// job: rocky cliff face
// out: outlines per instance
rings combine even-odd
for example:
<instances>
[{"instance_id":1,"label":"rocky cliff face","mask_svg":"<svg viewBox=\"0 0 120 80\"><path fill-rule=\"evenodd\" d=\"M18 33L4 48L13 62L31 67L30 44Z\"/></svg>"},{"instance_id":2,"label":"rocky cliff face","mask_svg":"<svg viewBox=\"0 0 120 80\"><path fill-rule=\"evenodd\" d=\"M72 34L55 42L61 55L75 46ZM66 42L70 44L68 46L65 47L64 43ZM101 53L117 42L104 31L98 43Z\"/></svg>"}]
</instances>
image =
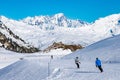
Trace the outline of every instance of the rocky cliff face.
<instances>
[{"instance_id":1,"label":"rocky cliff face","mask_svg":"<svg viewBox=\"0 0 120 80\"><path fill-rule=\"evenodd\" d=\"M25 41L18 36L16 35L8 28L0 21L0 47L2 47L8 50L9 50L22 53L31 53L39 51L38 49L34 47L27 44L26 43Z\"/></svg>"},{"instance_id":2,"label":"rocky cliff face","mask_svg":"<svg viewBox=\"0 0 120 80\"><path fill-rule=\"evenodd\" d=\"M56 43L58 42L54 42L53 44L44 50L44 52L48 52L53 49L57 49L62 48L63 50L70 49L72 51L77 51L75 50L80 49L84 48L80 45L70 45L64 44L61 42Z\"/></svg>"}]
</instances>

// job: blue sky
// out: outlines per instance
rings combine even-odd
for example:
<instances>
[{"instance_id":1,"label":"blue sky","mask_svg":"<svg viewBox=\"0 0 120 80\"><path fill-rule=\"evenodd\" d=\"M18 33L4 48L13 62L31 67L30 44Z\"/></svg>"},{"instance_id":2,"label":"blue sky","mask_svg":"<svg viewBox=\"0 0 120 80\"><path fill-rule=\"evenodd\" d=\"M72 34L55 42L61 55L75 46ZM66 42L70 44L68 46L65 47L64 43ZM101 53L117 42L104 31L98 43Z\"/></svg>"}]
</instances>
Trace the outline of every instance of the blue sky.
<instances>
[{"instance_id":1,"label":"blue sky","mask_svg":"<svg viewBox=\"0 0 120 80\"><path fill-rule=\"evenodd\" d=\"M74 19L78 19L89 22L93 22L97 19L101 17L105 17L105 16L113 14L120 13L120 0L0 0L0 15L3 15L9 18L15 19L17 20L22 19L28 16L32 16L47 15L53 15L57 13L64 13L67 18Z\"/></svg>"}]
</instances>

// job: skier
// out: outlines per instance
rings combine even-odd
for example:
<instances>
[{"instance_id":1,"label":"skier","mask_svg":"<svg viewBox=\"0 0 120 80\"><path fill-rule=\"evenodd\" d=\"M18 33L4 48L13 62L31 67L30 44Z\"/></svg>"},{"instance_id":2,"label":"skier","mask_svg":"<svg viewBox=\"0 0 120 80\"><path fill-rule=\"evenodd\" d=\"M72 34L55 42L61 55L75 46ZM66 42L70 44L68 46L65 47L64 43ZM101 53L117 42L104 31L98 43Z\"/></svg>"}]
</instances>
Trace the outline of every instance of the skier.
<instances>
[{"instance_id":1,"label":"skier","mask_svg":"<svg viewBox=\"0 0 120 80\"><path fill-rule=\"evenodd\" d=\"M95 62L96 66L96 67L98 67L98 68L102 73L103 71L103 70L101 66L101 62L97 57Z\"/></svg>"},{"instance_id":2,"label":"skier","mask_svg":"<svg viewBox=\"0 0 120 80\"><path fill-rule=\"evenodd\" d=\"M77 68L80 68L79 64L80 64L79 58L77 57L76 56L75 63L77 66Z\"/></svg>"},{"instance_id":3,"label":"skier","mask_svg":"<svg viewBox=\"0 0 120 80\"><path fill-rule=\"evenodd\" d=\"M110 29L110 32L112 36L115 36L112 29Z\"/></svg>"},{"instance_id":4,"label":"skier","mask_svg":"<svg viewBox=\"0 0 120 80\"><path fill-rule=\"evenodd\" d=\"M51 55L51 59L53 59L53 55Z\"/></svg>"}]
</instances>

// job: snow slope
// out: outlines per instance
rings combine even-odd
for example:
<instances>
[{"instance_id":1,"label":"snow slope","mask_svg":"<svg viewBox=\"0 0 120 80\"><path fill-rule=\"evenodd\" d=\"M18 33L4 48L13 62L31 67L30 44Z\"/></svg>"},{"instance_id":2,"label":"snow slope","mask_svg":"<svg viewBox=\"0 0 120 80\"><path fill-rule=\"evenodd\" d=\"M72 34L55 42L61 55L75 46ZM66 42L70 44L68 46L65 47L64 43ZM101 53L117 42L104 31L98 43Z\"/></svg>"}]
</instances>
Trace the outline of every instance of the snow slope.
<instances>
[{"instance_id":1,"label":"snow slope","mask_svg":"<svg viewBox=\"0 0 120 80\"><path fill-rule=\"evenodd\" d=\"M45 80L89 80L87 79L92 80L119 80L120 78L120 71L119 73L120 67L120 52L119 54L120 50L120 35L114 37L112 37L101 41L91 45L82 50L80 50L66 56L62 59L57 62L54 62L52 63L58 65L55 67L60 69L53 74L47 79ZM102 61L103 65L102 65L104 72L102 73L99 72L95 66L95 61L96 57L100 58ZM76 69L75 62L74 64L74 59L77 55L79 57L81 62L80 67L80 69ZM59 65L63 64L62 65L62 66Z\"/></svg>"},{"instance_id":2,"label":"snow slope","mask_svg":"<svg viewBox=\"0 0 120 80\"><path fill-rule=\"evenodd\" d=\"M1 69L19 60L19 58L23 57L23 55L18 53L6 50L2 48L0 48L0 69Z\"/></svg>"},{"instance_id":3,"label":"snow slope","mask_svg":"<svg viewBox=\"0 0 120 80\"><path fill-rule=\"evenodd\" d=\"M0 69L0 79L3 80L89 80L87 79L94 80L119 80L120 78L120 61L120 53L119 55L120 49L120 35L119 35L112 37L98 42L87 47L81 50L79 50L71 54L67 55L64 57L57 55L57 58L54 54L54 58L50 60L50 56L46 54L45 55L41 54L35 54L24 56L24 59L16 62L4 68ZM102 73L95 67L95 63L94 62L96 57L99 57L102 61L103 65L102 65L104 72ZM77 56L79 56L81 62L80 67L80 69L76 69L76 66L74 62L74 58ZM49 54L52 55L53 51ZM61 50L60 52L62 53ZM59 52L58 50L57 52Z\"/></svg>"},{"instance_id":4,"label":"snow slope","mask_svg":"<svg viewBox=\"0 0 120 80\"><path fill-rule=\"evenodd\" d=\"M0 48L0 80L40 80L46 78L48 75L48 62L49 62L51 57L49 56L53 55L54 57L52 58L57 59L58 59L62 56L66 54L71 53L71 51L69 50L63 50L65 51L61 50L63 49L53 50L49 53L43 53L45 54L41 53L27 54L19 54L14 52L8 51L4 49ZM21 57L22 59L22 60L20 59ZM57 55L56 53L57 51Z\"/></svg>"},{"instance_id":5,"label":"snow slope","mask_svg":"<svg viewBox=\"0 0 120 80\"><path fill-rule=\"evenodd\" d=\"M119 35L112 37L98 42L87 47L81 50L74 52L74 53L67 56L65 57L68 58L72 58L76 56L78 56L82 59L80 60L85 60L94 61L96 57L102 58L101 59L105 62L116 62L117 63L118 62L119 64L120 60L120 52L119 54L120 50L120 35Z\"/></svg>"},{"instance_id":6,"label":"snow slope","mask_svg":"<svg viewBox=\"0 0 120 80\"><path fill-rule=\"evenodd\" d=\"M45 65L41 65L44 63L46 63L46 62L42 60L42 63L38 60L21 60L23 61L19 61L7 67L0 71L0 73L2 73L2 75L0 75L0 78L3 80L38 80L46 77L47 75L47 68L46 70L47 66L44 64Z\"/></svg>"}]
</instances>

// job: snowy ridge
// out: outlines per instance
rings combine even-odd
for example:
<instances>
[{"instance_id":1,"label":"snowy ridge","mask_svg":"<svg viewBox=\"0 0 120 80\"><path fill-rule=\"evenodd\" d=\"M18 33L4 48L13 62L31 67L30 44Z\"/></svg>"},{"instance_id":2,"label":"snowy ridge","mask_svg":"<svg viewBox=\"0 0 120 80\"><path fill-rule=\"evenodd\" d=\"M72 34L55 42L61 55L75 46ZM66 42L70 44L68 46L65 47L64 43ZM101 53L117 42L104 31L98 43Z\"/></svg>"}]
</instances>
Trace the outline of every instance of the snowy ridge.
<instances>
[{"instance_id":1,"label":"snowy ridge","mask_svg":"<svg viewBox=\"0 0 120 80\"><path fill-rule=\"evenodd\" d=\"M104 18L100 18L100 19L95 21L92 25L93 30L97 33L106 34L104 33L108 34L110 29L112 29L115 35L116 34L120 34L120 23L119 25L120 18L120 14L114 14L109 16L108 16Z\"/></svg>"},{"instance_id":2,"label":"snowy ridge","mask_svg":"<svg viewBox=\"0 0 120 80\"><path fill-rule=\"evenodd\" d=\"M33 42L35 47L39 47L39 45L42 45L37 43L39 43L39 41L37 41L40 36L37 36L43 33L44 35L44 31L41 30L37 27L28 25L22 22L17 21L15 20L9 19L3 16L1 16L1 21L9 28L11 28L9 29L13 31L13 33L14 33L20 37L25 41L31 45L33 45ZM36 34L38 35L35 35Z\"/></svg>"},{"instance_id":3,"label":"snowy ridge","mask_svg":"<svg viewBox=\"0 0 120 80\"><path fill-rule=\"evenodd\" d=\"M0 27L1 33L7 37L5 38L8 38L15 42L16 42L20 45L23 45L27 47L27 45L24 41L24 40L21 39L17 36L8 28L7 29L7 25L6 27L3 23ZM1 34L1 36L2 36L2 35Z\"/></svg>"},{"instance_id":4,"label":"snowy ridge","mask_svg":"<svg viewBox=\"0 0 120 80\"><path fill-rule=\"evenodd\" d=\"M115 14L108 16L104 18L100 18L100 19L95 21L95 22L90 24L83 21L84 22L77 20L67 19L64 15L63 13L59 13L61 14L56 14L52 16L41 16L29 17L19 21L14 20L6 18L7 17L2 16L1 21L7 26L16 34L24 40L34 46L40 49L44 49L51 45L55 42L62 42L66 44L79 44L85 47L91 44L101 40L112 36L112 34L117 35L120 34L120 14ZM111 29L114 32L112 33L110 32Z\"/></svg>"},{"instance_id":5,"label":"snowy ridge","mask_svg":"<svg viewBox=\"0 0 120 80\"><path fill-rule=\"evenodd\" d=\"M88 24L86 23L88 22L84 22L79 20L75 20L67 19L64 15L63 13L58 13L60 14L56 14L52 16L42 16L28 17L22 20L21 21L30 25L38 26L42 29L47 30L54 30L56 28L60 27L73 28L71 27L75 28L78 27L82 27Z\"/></svg>"},{"instance_id":6,"label":"snowy ridge","mask_svg":"<svg viewBox=\"0 0 120 80\"><path fill-rule=\"evenodd\" d=\"M3 24L1 20L0 23L1 21L0 26L0 32L1 30L0 35L0 47L2 47L8 50L19 52L22 52L20 53L25 52L23 53L27 52L25 53L30 53L34 52L39 51L38 49L28 44L22 39L11 31L4 23Z\"/></svg>"}]
</instances>

